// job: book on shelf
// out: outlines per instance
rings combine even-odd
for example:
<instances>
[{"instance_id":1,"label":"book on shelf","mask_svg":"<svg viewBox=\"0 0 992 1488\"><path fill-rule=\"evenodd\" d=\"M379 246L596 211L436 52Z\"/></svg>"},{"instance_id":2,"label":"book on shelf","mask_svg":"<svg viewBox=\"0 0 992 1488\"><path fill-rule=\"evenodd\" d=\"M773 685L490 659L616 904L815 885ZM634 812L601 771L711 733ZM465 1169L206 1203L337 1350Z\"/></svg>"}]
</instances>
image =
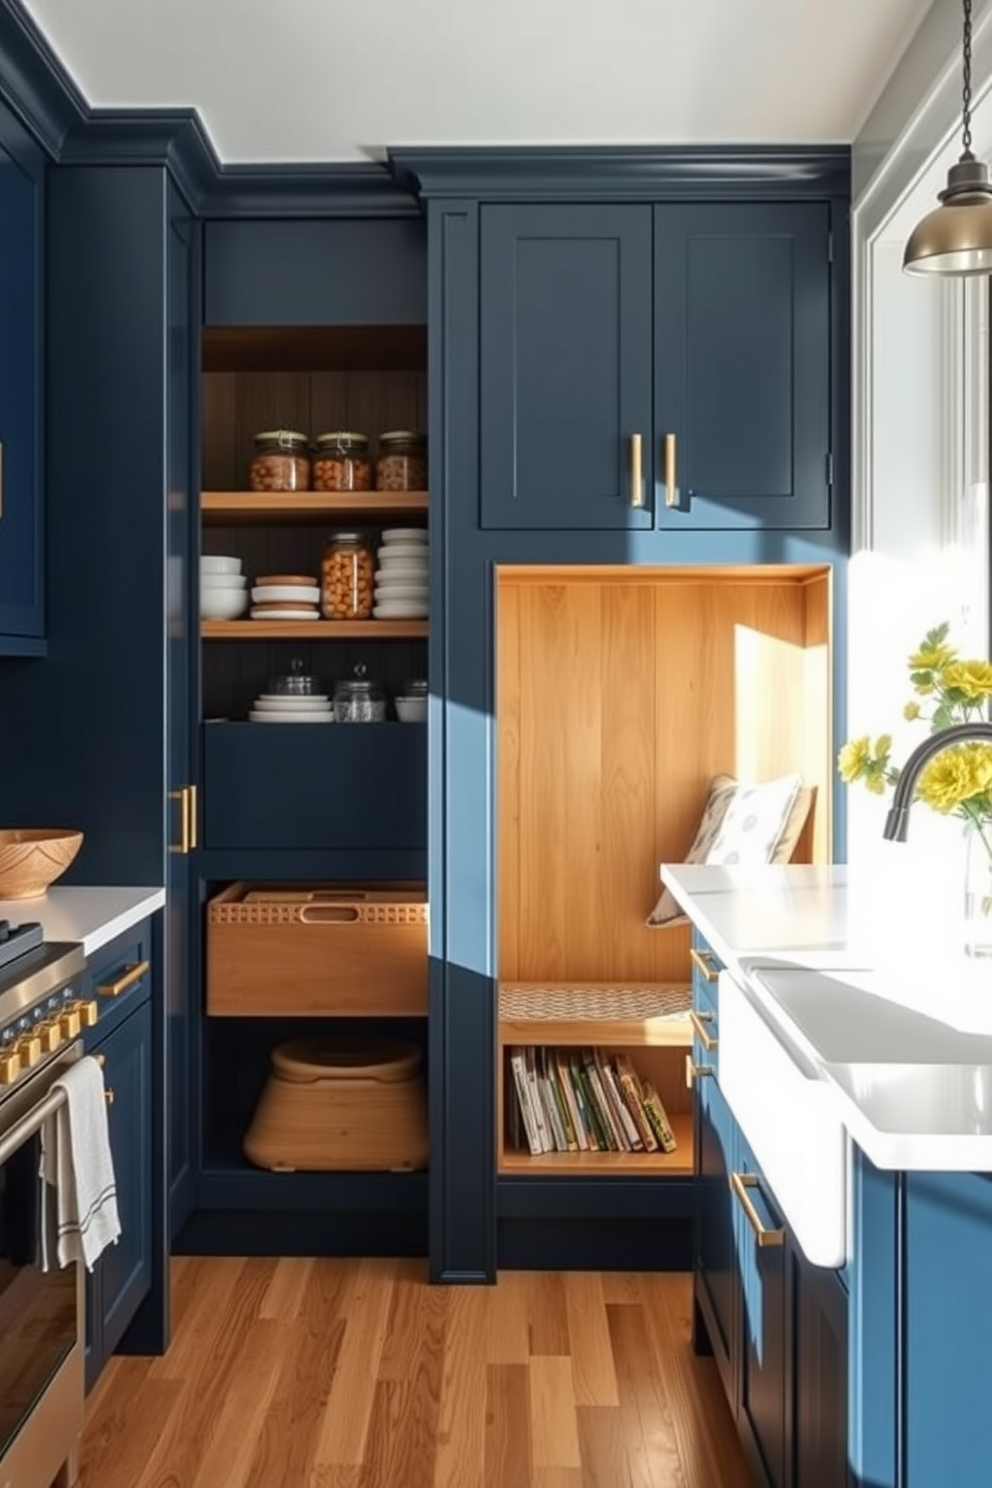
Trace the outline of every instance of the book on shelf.
<instances>
[{"instance_id":1,"label":"book on shelf","mask_svg":"<svg viewBox=\"0 0 992 1488\"><path fill-rule=\"evenodd\" d=\"M635 1152L673 1152L677 1140L661 1098L651 1081L641 1078L627 1053L608 1054L600 1049L559 1049L539 1046L509 1049L513 1091L508 1088L510 1141L518 1148L526 1145L531 1154L584 1151Z\"/></svg>"}]
</instances>

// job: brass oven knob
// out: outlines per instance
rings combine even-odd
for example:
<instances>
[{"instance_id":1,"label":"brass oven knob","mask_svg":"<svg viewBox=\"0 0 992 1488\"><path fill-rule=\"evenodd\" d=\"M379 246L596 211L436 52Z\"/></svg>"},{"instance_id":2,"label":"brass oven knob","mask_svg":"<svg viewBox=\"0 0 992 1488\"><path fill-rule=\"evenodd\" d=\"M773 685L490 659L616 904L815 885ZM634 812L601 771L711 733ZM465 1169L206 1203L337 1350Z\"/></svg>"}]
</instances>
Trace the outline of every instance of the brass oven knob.
<instances>
[{"instance_id":1,"label":"brass oven knob","mask_svg":"<svg viewBox=\"0 0 992 1488\"><path fill-rule=\"evenodd\" d=\"M65 1039L72 1039L78 1037L81 1027L80 1013L75 1008L69 1008L60 1015L59 1021L62 1034Z\"/></svg>"},{"instance_id":2,"label":"brass oven knob","mask_svg":"<svg viewBox=\"0 0 992 1488\"><path fill-rule=\"evenodd\" d=\"M57 1019L52 1019L39 1026L38 1034L43 1054L50 1054L54 1052L60 1047L62 1040L62 1033Z\"/></svg>"},{"instance_id":3,"label":"brass oven knob","mask_svg":"<svg viewBox=\"0 0 992 1488\"><path fill-rule=\"evenodd\" d=\"M42 1047L40 1038L29 1034L21 1037L17 1043L17 1051L19 1055L22 1070L34 1068L40 1061L42 1057Z\"/></svg>"},{"instance_id":4,"label":"brass oven knob","mask_svg":"<svg viewBox=\"0 0 992 1488\"><path fill-rule=\"evenodd\" d=\"M98 1019L98 1003L94 1000L80 1001L71 1004L71 1010L78 1012L82 1028L89 1028L95 1025Z\"/></svg>"},{"instance_id":5,"label":"brass oven knob","mask_svg":"<svg viewBox=\"0 0 992 1488\"><path fill-rule=\"evenodd\" d=\"M20 1055L16 1049L12 1049L7 1052L0 1053L0 1086L7 1086L13 1084L21 1072L21 1066Z\"/></svg>"}]
</instances>

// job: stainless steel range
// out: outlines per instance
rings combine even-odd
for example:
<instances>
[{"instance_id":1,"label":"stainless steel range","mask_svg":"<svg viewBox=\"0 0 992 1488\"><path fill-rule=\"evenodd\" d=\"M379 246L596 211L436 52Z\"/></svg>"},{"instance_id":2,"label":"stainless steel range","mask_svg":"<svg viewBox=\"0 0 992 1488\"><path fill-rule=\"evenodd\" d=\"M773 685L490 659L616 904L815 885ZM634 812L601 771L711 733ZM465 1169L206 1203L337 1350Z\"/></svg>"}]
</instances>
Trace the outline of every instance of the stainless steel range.
<instances>
[{"instance_id":1,"label":"stainless steel range","mask_svg":"<svg viewBox=\"0 0 992 1488\"><path fill-rule=\"evenodd\" d=\"M80 945L44 942L40 925L12 926L0 920L0 1488L70 1488L76 1480L78 1439L83 1417L84 1289L80 1266L42 1270L40 1256L41 1226L40 1131L63 1097L53 1086L59 1075L82 1054L81 1032L97 1020L97 1006L80 995L85 959Z\"/></svg>"}]
</instances>

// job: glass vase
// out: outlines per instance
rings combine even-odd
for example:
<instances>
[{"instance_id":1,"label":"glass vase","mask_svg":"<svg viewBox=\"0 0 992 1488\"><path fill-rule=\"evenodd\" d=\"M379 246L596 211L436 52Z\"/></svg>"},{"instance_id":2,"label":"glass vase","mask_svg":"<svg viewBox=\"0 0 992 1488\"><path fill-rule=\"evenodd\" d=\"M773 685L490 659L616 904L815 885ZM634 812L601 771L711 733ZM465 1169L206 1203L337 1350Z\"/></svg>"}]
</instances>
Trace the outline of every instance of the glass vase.
<instances>
[{"instance_id":1,"label":"glass vase","mask_svg":"<svg viewBox=\"0 0 992 1488\"><path fill-rule=\"evenodd\" d=\"M965 950L967 955L974 957L992 957L992 854L978 831L968 834L965 873ZM986 827L986 833L992 832L992 828Z\"/></svg>"}]
</instances>

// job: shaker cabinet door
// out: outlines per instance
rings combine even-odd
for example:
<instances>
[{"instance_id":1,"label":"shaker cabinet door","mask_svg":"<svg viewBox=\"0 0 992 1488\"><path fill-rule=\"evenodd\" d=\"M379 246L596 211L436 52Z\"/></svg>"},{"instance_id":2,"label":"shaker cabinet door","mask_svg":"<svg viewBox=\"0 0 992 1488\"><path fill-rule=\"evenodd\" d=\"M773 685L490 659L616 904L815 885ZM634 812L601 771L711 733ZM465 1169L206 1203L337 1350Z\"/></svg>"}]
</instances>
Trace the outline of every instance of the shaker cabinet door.
<instances>
[{"instance_id":1,"label":"shaker cabinet door","mask_svg":"<svg viewBox=\"0 0 992 1488\"><path fill-rule=\"evenodd\" d=\"M482 207L480 252L481 520L483 528L616 529L651 526L651 208L647 206L499 204ZM635 438L640 438L642 473L638 480ZM603 559L623 560L622 546Z\"/></svg>"},{"instance_id":2,"label":"shaker cabinet door","mask_svg":"<svg viewBox=\"0 0 992 1488\"><path fill-rule=\"evenodd\" d=\"M735 1240L734 1200L729 1181L734 1161L736 1124L715 1078L702 1076L696 1083L695 1159L696 1213L694 1253L694 1289L727 1397L733 1408L736 1395L736 1340L740 1272ZM695 1046L693 1058L708 1064L708 1056Z\"/></svg>"},{"instance_id":3,"label":"shaker cabinet door","mask_svg":"<svg viewBox=\"0 0 992 1488\"><path fill-rule=\"evenodd\" d=\"M113 1353L151 1284L152 1216L152 1096L151 1003L146 1001L103 1042L105 1084L111 1101L108 1116L111 1148L115 1170L118 1206L122 1233L116 1245L108 1247L97 1263L101 1271L101 1300L100 1323L104 1361Z\"/></svg>"},{"instance_id":4,"label":"shaker cabinet door","mask_svg":"<svg viewBox=\"0 0 992 1488\"><path fill-rule=\"evenodd\" d=\"M787 1269L784 1227L768 1190L742 1138L736 1175L754 1184L745 1189L751 1210L736 1196L736 1228L741 1274L739 1331L740 1345L740 1432L762 1468L767 1488L788 1488L787 1460L789 1420L788 1365L790 1342L787 1301Z\"/></svg>"},{"instance_id":5,"label":"shaker cabinet door","mask_svg":"<svg viewBox=\"0 0 992 1488\"><path fill-rule=\"evenodd\" d=\"M809 202L788 204L712 203L655 207L655 446L658 525L664 528L737 529L746 528L823 529L831 523L830 259L828 206Z\"/></svg>"},{"instance_id":6,"label":"shaker cabinet door","mask_svg":"<svg viewBox=\"0 0 992 1488\"><path fill-rule=\"evenodd\" d=\"M21 150L4 149L11 125L6 114L0 112L0 653L33 649L24 643L43 636L42 519L40 485L41 404L40 345L41 286L40 276L43 167L39 162L36 175L28 168L30 161Z\"/></svg>"}]
</instances>

